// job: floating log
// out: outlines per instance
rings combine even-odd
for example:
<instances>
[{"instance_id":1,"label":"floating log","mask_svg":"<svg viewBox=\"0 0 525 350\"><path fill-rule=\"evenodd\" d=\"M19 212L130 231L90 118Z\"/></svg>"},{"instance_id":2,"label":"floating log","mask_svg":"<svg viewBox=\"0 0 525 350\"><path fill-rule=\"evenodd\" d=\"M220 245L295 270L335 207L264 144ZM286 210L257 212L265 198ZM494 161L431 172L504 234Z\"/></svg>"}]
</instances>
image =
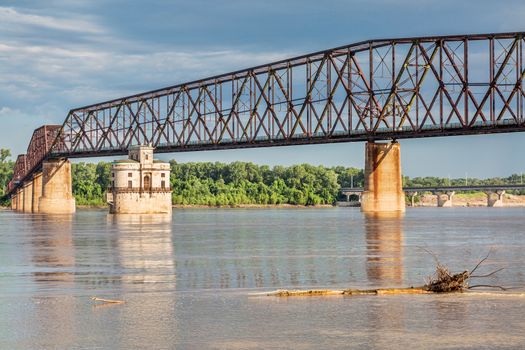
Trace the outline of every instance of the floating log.
<instances>
[{"instance_id":1,"label":"floating log","mask_svg":"<svg viewBox=\"0 0 525 350\"><path fill-rule=\"evenodd\" d=\"M95 301L97 301L106 303L121 304L126 302L121 300L103 299L105 298L92 297L91 299Z\"/></svg>"},{"instance_id":2,"label":"floating log","mask_svg":"<svg viewBox=\"0 0 525 350\"><path fill-rule=\"evenodd\" d=\"M487 259L490 253L484 258L470 271L466 270L462 272L453 274L446 266L442 265L436 255L429 251L423 248L435 258L436 262L436 269L434 274L428 277L426 284L419 287L397 288L361 289L354 289L332 290L327 289L313 290L279 290L265 294L269 296L287 297L292 296L318 296L341 295L345 296L364 295L383 295L406 294L422 294L445 293L452 293L463 292L472 288L483 287L500 289L504 291L508 289L501 286L495 285L481 284L469 286L469 279L476 278L483 278L492 276L503 269L498 269L487 274L481 275L474 275L474 273Z\"/></svg>"},{"instance_id":3,"label":"floating log","mask_svg":"<svg viewBox=\"0 0 525 350\"><path fill-rule=\"evenodd\" d=\"M318 290L279 290L265 294L268 296L289 297L287 296L322 296L339 295L346 296L369 295L382 295L405 294L431 294L436 292L429 291L423 287L411 287L407 288L395 288L373 289L356 289L334 290L328 290L324 289Z\"/></svg>"}]
</instances>

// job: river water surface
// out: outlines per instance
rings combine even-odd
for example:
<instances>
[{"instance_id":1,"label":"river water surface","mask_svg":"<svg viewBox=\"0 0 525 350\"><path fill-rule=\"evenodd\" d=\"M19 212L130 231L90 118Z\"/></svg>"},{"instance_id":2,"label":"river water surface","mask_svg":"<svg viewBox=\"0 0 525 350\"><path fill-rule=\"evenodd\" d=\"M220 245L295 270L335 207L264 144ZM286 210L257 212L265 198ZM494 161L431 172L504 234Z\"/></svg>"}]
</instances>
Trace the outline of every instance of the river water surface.
<instances>
[{"instance_id":1,"label":"river water surface","mask_svg":"<svg viewBox=\"0 0 525 350\"><path fill-rule=\"evenodd\" d=\"M484 348L515 349L525 348L525 208L418 208L409 210L403 218L369 218L353 208L327 209L176 209L172 216L113 216L102 210L80 210L73 216L28 215L6 211L0 211L0 349L347 349L436 348L443 349ZM506 292L470 293L450 295L422 295L284 298L261 296L262 292L279 289L392 287L421 285L434 268L434 258L422 248L433 252L454 271L470 270L492 248L490 256L479 272L488 272L501 267L506 268L494 276L476 282L514 288ZM94 297L125 300L125 304L101 304L90 299Z\"/></svg>"}]
</instances>

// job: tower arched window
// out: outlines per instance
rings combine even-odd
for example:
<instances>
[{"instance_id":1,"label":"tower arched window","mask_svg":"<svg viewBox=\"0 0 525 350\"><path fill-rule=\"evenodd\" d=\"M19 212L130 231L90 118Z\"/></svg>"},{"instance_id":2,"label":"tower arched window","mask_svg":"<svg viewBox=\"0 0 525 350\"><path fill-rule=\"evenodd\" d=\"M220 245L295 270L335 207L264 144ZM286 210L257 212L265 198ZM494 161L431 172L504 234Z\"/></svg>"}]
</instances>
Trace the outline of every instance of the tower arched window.
<instances>
[{"instance_id":1,"label":"tower arched window","mask_svg":"<svg viewBox=\"0 0 525 350\"><path fill-rule=\"evenodd\" d=\"M150 190L151 188L151 180L150 175L145 175L144 178L144 189L146 190Z\"/></svg>"}]
</instances>

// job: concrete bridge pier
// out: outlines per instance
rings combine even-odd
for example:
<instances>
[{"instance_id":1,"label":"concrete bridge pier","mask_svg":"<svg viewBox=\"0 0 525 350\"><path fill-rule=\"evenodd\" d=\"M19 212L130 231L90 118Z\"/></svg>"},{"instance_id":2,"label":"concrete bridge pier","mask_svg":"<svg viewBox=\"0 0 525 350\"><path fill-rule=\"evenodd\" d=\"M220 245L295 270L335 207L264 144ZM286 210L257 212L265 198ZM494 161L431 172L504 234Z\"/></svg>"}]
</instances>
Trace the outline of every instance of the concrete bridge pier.
<instances>
[{"instance_id":1,"label":"concrete bridge pier","mask_svg":"<svg viewBox=\"0 0 525 350\"><path fill-rule=\"evenodd\" d=\"M42 213L57 214L69 214L75 212L75 200L72 194L71 163L66 159L51 159L43 162L42 181L42 195L39 200L38 211Z\"/></svg>"},{"instance_id":2,"label":"concrete bridge pier","mask_svg":"<svg viewBox=\"0 0 525 350\"><path fill-rule=\"evenodd\" d=\"M29 181L24 183L22 187L23 195L23 206L22 211L25 213L32 213L32 201L33 193L32 195L33 190L33 186L32 181Z\"/></svg>"},{"instance_id":3,"label":"concrete bridge pier","mask_svg":"<svg viewBox=\"0 0 525 350\"><path fill-rule=\"evenodd\" d=\"M33 177L32 186L33 184L32 193L32 212L34 213L38 213L39 211L39 201L42 196L42 173L36 173Z\"/></svg>"},{"instance_id":4,"label":"concrete bridge pier","mask_svg":"<svg viewBox=\"0 0 525 350\"><path fill-rule=\"evenodd\" d=\"M366 213L387 212L405 212L405 196L402 187L401 169L400 160L400 145L396 141L389 143L383 143L367 142L365 148L365 168L364 189L361 202L361 211Z\"/></svg>"},{"instance_id":5,"label":"concrete bridge pier","mask_svg":"<svg viewBox=\"0 0 525 350\"><path fill-rule=\"evenodd\" d=\"M350 205L360 205L361 203L362 197L362 193L361 191L351 190L349 191L345 191L341 193L346 196L346 203L348 203ZM353 200L350 199L351 196L357 196L357 201Z\"/></svg>"},{"instance_id":6,"label":"concrete bridge pier","mask_svg":"<svg viewBox=\"0 0 525 350\"><path fill-rule=\"evenodd\" d=\"M15 211L17 210L17 195L15 194L14 193L11 197L11 209Z\"/></svg>"},{"instance_id":7,"label":"concrete bridge pier","mask_svg":"<svg viewBox=\"0 0 525 350\"><path fill-rule=\"evenodd\" d=\"M452 207L453 203L452 201L454 194L455 196L455 191L449 191L445 192L436 192L437 197L438 207Z\"/></svg>"},{"instance_id":8,"label":"concrete bridge pier","mask_svg":"<svg viewBox=\"0 0 525 350\"><path fill-rule=\"evenodd\" d=\"M360 205L362 202L362 193L356 193L356 194L358 198L357 197L357 201Z\"/></svg>"},{"instance_id":9,"label":"concrete bridge pier","mask_svg":"<svg viewBox=\"0 0 525 350\"><path fill-rule=\"evenodd\" d=\"M487 206L490 207L503 207L504 205L503 200L505 192L505 190L499 190L497 191L489 191L485 192L487 196Z\"/></svg>"},{"instance_id":10,"label":"concrete bridge pier","mask_svg":"<svg viewBox=\"0 0 525 350\"><path fill-rule=\"evenodd\" d=\"M414 192L407 192L408 196L410 197L411 207L414 207L415 205L415 197L417 196L418 192L416 191Z\"/></svg>"},{"instance_id":11,"label":"concrete bridge pier","mask_svg":"<svg viewBox=\"0 0 525 350\"><path fill-rule=\"evenodd\" d=\"M17 191L17 195L16 196L17 201L16 208L17 206L17 211L23 211L23 191L20 187Z\"/></svg>"}]
</instances>

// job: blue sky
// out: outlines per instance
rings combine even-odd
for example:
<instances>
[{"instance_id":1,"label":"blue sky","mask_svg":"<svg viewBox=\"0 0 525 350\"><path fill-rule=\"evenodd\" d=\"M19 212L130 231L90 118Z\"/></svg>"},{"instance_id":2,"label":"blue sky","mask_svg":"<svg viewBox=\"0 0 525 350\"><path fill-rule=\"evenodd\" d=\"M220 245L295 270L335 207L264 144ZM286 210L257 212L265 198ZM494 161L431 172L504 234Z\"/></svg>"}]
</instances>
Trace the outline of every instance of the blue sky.
<instances>
[{"instance_id":1,"label":"blue sky","mask_svg":"<svg viewBox=\"0 0 525 350\"><path fill-rule=\"evenodd\" d=\"M88 0L12 1L0 0L0 148L10 148L14 154L24 153L33 130L43 124L62 124L69 109L110 99L276 60L371 38L513 31L525 31L525 4L523 0L478 1L420 0L290 0L160 1ZM406 140L401 140L403 172L411 177L429 175L458 177L469 176L483 177L504 176L525 171L525 154L519 151L525 139L525 134L506 134L502 135ZM251 161L262 164L286 164L305 163L363 167L364 143L347 143L343 144L171 154L177 161Z\"/></svg>"}]
</instances>

